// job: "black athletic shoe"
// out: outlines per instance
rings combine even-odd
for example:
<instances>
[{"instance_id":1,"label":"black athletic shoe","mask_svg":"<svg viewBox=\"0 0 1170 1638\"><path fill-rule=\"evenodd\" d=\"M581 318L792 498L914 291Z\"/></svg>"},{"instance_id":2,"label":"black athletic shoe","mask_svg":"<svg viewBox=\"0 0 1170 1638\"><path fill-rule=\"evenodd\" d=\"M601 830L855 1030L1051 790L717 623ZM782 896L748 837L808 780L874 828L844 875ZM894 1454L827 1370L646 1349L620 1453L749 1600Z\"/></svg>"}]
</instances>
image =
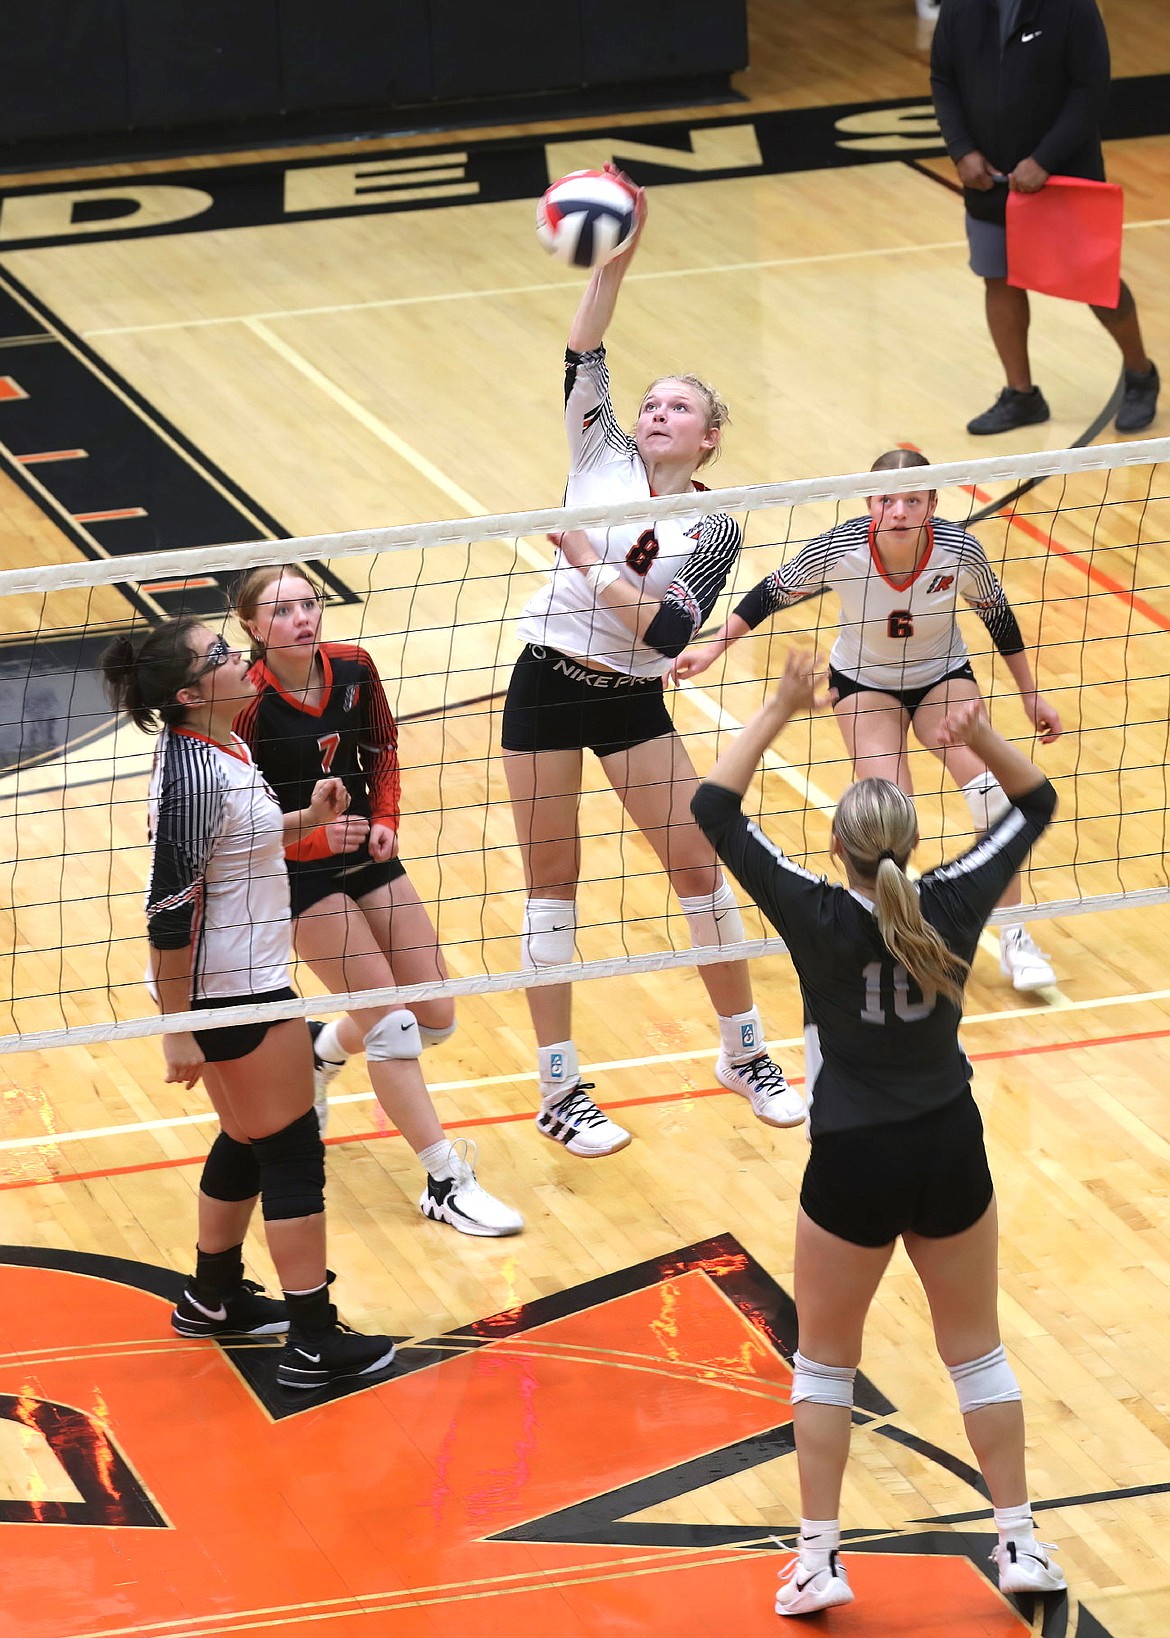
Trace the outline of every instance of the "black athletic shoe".
<instances>
[{"instance_id":1,"label":"black athletic shoe","mask_svg":"<svg viewBox=\"0 0 1170 1638\"><path fill-rule=\"evenodd\" d=\"M360 1334L336 1321L333 1328L323 1333L291 1332L278 1364L277 1381L284 1388L302 1390L316 1389L347 1378L373 1375L389 1366L394 1360L396 1349L393 1340L386 1336Z\"/></svg>"},{"instance_id":2,"label":"black athletic shoe","mask_svg":"<svg viewBox=\"0 0 1170 1638\"><path fill-rule=\"evenodd\" d=\"M1123 398L1114 425L1119 432L1130 433L1142 430L1154 420L1160 388L1160 379L1156 366L1152 365L1146 373L1125 370L1124 375L1125 384Z\"/></svg>"},{"instance_id":3,"label":"black athletic shoe","mask_svg":"<svg viewBox=\"0 0 1170 1638\"><path fill-rule=\"evenodd\" d=\"M192 1284L188 1283L171 1317L172 1328L180 1337L195 1338L230 1334L260 1336L281 1334L289 1329L289 1320L284 1302L267 1297L260 1284L246 1279L234 1293L226 1297L218 1307L207 1307L196 1298Z\"/></svg>"},{"instance_id":4,"label":"black athletic shoe","mask_svg":"<svg viewBox=\"0 0 1170 1638\"><path fill-rule=\"evenodd\" d=\"M1050 409L1039 388L1034 387L1027 393L1005 386L992 406L967 424L968 433L978 436L1004 433L1024 426L1046 422L1050 417Z\"/></svg>"}]
</instances>

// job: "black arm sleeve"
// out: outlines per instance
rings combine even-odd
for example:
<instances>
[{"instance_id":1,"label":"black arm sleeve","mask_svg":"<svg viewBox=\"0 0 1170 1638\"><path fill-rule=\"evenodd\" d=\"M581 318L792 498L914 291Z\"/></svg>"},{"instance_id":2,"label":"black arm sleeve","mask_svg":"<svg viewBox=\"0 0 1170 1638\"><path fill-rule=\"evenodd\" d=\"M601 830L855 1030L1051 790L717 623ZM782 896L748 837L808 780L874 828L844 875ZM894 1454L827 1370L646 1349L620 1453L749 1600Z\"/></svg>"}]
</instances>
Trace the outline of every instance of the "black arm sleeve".
<instances>
[{"instance_id":1,"label":"black arm sleeve","mask_svg":"<svg viewBox=\"0 0 1170 1638\"><path fill-rule=\"evenodd\" d=\"M734 877L746 890L771 923L785 934L785 913L792 905L786 904L783 890L793 878L801 878L801 885L819 883L819 879L795 864L769 842L743 813L741 796L710 780L701 783L692 801L691 810L696 821Z\"/></svg>"},{"instance_id":2,"label":"black arm sleeve","mask_svg":"<svg viewBox=\"0 0 1170 1638\"><path fill-rule=\"evenodd\" d=\"M999 653L1006 657L1024 652L1026 647L1015 615L1006 599L990 608L977 607L976 611L985 625Z\"/></svg>"},{"instance_id":3,"label":"black arm sleeve","mask_svg":"<svg viewBox=\"0 0 1170 1638\"><path fill-rule=\"evenodd\" d=\"M644 642L662 655L673 658L681 654L707 619L735 563L742 539L739 525L726 513L716 513L704 519L698 543L667 590L645 633Z\"/></svg>"}]
</instances>

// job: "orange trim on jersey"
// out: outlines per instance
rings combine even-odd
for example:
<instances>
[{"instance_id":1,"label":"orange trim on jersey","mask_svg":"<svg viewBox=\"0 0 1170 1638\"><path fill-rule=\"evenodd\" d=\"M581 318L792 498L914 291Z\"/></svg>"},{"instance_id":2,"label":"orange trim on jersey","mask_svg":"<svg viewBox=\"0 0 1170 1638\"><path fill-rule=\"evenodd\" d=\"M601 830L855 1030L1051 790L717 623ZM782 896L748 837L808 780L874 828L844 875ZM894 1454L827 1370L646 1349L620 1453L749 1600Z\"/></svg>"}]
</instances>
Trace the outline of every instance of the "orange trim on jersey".
<instances>
[{"instance_id":1,"label":"orange trim on jersey","mask_svg":"<svg viewBox=\"0 0 1170 1638\"><path fill-rule=\"evenodd\" d=\"M313 707L303 697L292 694L285 688L263 658L257 660L250 671L255 679L270 687L295 709L309 716L319 717L323 714L331 692L333 683L332 671L325 645L318 642L316 656L321 662L323 678L321 703Z\"/></svg>"},{"instance_id":2,"label":"orange trim on jersey","mask_svg":"<svg viewBox=\"0 0 1170 1638\"><path fill-rule=\"evenodd\" d=\"M185 727L178 726L171 729L172 734L188 737L211 745L215 748L247 765L253 765L253 760L246 744L234 731L232 737L235 743L230 746L225 745L209 736Z\"/></svg>"},{"instance_id":3,"label":"orange trim on jersey","mask_svg":"<svg viewBox=\"0 0 1170 1638\"><path fill-rule=\"evenodd\" d=\"M927 566L933 550L933 529L930 521L924 525L927 536L927 543L925 551L908 577L900 583L891 578L882 562L877 545L877 525L872 520L869 527L868 541L872 564L881 578L895 591L900 593L908 591Z\"/></svg>"},{"instance_id":4,"label":"orange trim on jersey","mask_svg":"<svg viewBox=\"0 0 1170 1638\"><path fill-rule=\"evenodd\" d=\"M709 486L692 477L690 492L700 492L704 493L709 492ZM648 485L649 488L650 498L660 498L656 490L652 486Z\"/></svg>"}]
</instances>

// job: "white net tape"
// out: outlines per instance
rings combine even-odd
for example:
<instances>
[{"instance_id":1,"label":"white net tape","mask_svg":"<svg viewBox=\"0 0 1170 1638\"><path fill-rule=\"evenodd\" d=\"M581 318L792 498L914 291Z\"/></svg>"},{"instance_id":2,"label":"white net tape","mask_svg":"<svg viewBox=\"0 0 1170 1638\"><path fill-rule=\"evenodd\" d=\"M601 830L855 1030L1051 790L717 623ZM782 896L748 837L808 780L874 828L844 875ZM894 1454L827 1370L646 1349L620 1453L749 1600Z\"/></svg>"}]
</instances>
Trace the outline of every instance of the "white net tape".
<instances>
[{"instance_id":1,"label":"white net tape","mask_svg":"<svg viewBox=\"0 0 1170 1638\"><path fill-rule=\"evenodd\" d=\"M747 543L733 584L711 618L720 622L738 596L814 534L859 511L868 495L937 487L943 516L984 519L976 529L1038 654L1040 689L1057 697L1069 731L1050 756L1062 804L1056 839L1031 877L1034 898L1013 920L1160 904L1170 898L1164 879L1170 608L1164 551L1170 532L1170 506L1156 464L1170 459L1170 439L725 490L607 508L555 509L289 540L268 540L0 573L6 632L32 646L83 638L90 644L64 687L69 727L40 755L33 674L8 665L9 697L21 701L20 754L0 780L0 822L5 843L0 923L11 924L3 1053L139 1037L212 1024L207 1013L154 1016L140 978L145 956L142 904L149 741L96 707L96 640L160 614L151 587L219 583L254 565L295 562L365 579L326 612L326 637L362 642L374 655L402 729L405 857L456 974L446 982L215 1011L214 1026L639 972L783 950L755 917L741 946L693 951L656 862L608 792L588 785L581 817L586 850L578 962L536 974L516 969L523 889L497 753L499 701L516 651L513 620L550 565L546 532L728 510L747 522ZM710 765L721 735L743 722L794 637L828 648L838 615L832 597L791 608L737 650L737 663L678 690L672 712L701 774ZM824 856L828 813L848 778L848 765L831 717L797 728L768 759L759 816L797 856ZM965 809L940 774L918 776L924 843L954 853L970 831ZM986 695L1008 694L979 621L966 633ZM986 497L1040 479L1054 479L1013 514ZM1019 736L1022 718L1006 704L1004 729ZM113 587L135 590L135 620Z\"/></svg>"}]
</instances>

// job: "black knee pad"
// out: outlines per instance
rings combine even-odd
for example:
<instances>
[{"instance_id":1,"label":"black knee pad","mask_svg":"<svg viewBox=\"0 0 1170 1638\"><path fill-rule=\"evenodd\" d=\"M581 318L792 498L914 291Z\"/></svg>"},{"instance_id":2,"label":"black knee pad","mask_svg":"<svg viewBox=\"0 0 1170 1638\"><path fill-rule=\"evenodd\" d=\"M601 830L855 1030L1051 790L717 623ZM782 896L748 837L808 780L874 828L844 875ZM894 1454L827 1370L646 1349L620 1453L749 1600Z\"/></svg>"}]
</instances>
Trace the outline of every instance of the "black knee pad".
<instances>
[{"instance_id":1,"label":"black knee pad","mask_svg":"<svg viewBox=\"0 0 1170 1638\"><path fill-rule=\"evenodd\" d=\"M200 1186L203 1193L216 1200L234 1202L252 1199L260 1192L260 1167L252 1146L233 1139L221 1131L210 1149L203 1169Z\"/></svg>"},{"instance_id":2,"label":"black knee pad","mask_svg":"<svg viewBox=\"0 0 1170 1638\"><path fill-rule=\"evenodd\" d=\"M266 1222L321 1214L324 1209L324 1148L315 1111L311 1109L284 1129L251 1143L259 1164L262 1213Z\"/></svg>"}]
</instances>

